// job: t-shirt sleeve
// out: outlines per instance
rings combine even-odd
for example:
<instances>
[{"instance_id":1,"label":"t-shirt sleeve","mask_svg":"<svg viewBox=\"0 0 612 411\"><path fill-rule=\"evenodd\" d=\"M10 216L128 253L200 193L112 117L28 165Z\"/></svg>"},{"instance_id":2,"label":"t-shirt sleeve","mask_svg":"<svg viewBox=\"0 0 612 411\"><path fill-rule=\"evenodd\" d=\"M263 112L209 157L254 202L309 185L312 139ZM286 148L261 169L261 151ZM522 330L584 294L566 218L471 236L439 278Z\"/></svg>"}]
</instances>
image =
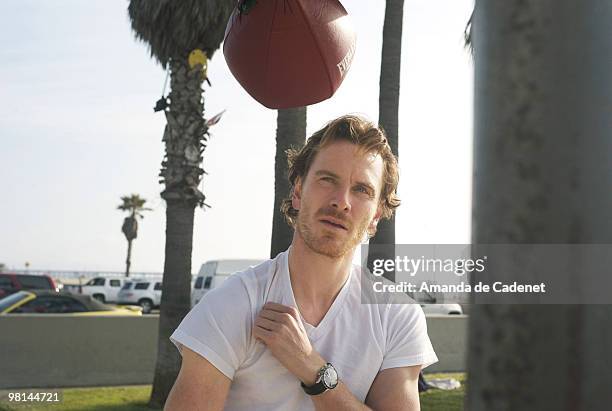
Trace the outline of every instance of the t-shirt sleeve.
<instances>
[{"instance_id":1,"label":"t-shirt sleeve","mask_svg":"<svg viewBox=\"0 0 612 411\"><path fill-rule=\"evenodd\" d=\"M180 352L184 346L204 357L228 378L233 379L235 372L244 360L251 335L252 322L250 300L244 284L238 275L232 275L218 287L206 293L200 301L186 316L169 339L177 346Z\"/></svg>"},{"instance_id":2,"label":"t-shirt sleeve","mask_svg":"<svg viewBox=\"0 0 612 411\"><path fill-rule=\"evenodd\" d=\"M421 307L417 304L405 303L407 304L390 304L387 308L387 320L386 347L381 370L392 368L420 365L424 368L438 361L427 332L426 318Z\"/></svg>"}]
</instances>

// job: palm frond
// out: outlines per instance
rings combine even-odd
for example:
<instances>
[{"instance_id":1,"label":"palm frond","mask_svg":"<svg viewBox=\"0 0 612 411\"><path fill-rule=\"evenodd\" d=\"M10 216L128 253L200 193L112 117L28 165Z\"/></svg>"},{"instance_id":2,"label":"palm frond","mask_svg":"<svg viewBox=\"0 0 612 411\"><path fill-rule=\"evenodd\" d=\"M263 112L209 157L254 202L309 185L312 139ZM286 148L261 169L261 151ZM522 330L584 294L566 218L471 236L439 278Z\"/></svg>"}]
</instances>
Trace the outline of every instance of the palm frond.
<instances>
[{"instance_id":1,"label":"palm frond","mask_svg":"<svg viewBox=\"0 0 612 411\"><path fill-rule=\"evenodd\" d=\"M473 26L474 10L473 10L468 21L464 30L464 46L470 53L473 57L474 52L473 45Z\"/></svg>"},{"instance_id":2,"label":"palm frond","mask_svg":"<svg viewBox=\"0 0 612 411\"><path fill-rule=\"evenodd\" d=\"M128 211L136 215L143 217L141 213L143 211L152 211L152 209L144 206L147 200L141 197L137 194L132 194L129 196L122 196L121 199L122 203L116 208L123 211Z\"/></svg>"},{"instance_id":3,"label":"palm frond","mask_svg":"<svg viewBox=\"0 0 612 411\"><path fill-rule=\"evenodd\" d=\"M233 0L129 0L128 13L136 39L148 43L152 57L158 60L165 70L170 58L185 57L194 49L198 48L206 52L210 59L223 40L226 24L235 4Z\"/></svg>"}]
</instances>

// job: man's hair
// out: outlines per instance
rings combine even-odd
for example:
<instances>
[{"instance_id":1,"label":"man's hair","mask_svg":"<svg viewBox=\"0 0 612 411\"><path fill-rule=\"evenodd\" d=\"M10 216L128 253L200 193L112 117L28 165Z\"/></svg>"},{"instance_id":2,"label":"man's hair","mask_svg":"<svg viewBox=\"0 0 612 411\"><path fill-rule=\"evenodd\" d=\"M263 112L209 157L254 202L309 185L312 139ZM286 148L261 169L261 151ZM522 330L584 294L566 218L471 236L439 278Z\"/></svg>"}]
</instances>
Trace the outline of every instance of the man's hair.
<instances>
[{"instance_id":1,"label":"man's hair","mask_svg":"<svg viewBox=\"0 0 612 411\"><path fill-rule=\"evenodd\" d=\"M384 130L372 122L356 115L345 115L329 122L321 129L313 134L302 148L298 150L293 148L287 150L288 164L288 177L290 185L290 193L288 198L284 199L281 205L281 211L290 227L295 227L298 211L292 207L292 193L299 178L303 182L318 151L331 143L339 141L347 141L356 145L365 153L374 153L380 155L384 163L383 178L383 185L380 195L379 203L382 209L382 218L389 219L400 204L400 201L396 194L399 176L397 159L390 148Z\"/></svg>"}]
</instances>

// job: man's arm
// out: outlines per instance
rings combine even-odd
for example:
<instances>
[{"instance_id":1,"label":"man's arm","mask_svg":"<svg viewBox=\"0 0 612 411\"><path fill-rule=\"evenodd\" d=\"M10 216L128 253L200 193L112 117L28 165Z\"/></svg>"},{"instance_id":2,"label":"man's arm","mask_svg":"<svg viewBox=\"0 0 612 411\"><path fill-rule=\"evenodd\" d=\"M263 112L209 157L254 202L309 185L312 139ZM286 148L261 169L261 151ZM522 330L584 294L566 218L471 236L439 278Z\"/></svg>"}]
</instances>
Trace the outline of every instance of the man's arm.
<instances>
[{"instance_id":1,"label":"man's arm","mask_svg":"<svg viewBox=\"0 0 612 411\"><path fill-rule=\"evenodd\" d=\"M176 381L169 395L164 408L165 411L222 411L231 384L231 380L221 372L206 359L183 345L182 350L182 363L180 371Z\"/></svg>"},{"instance_id":2,"label":"man's arm","mask_svg":"<svg viewBox=\"0 0 612 411\"><path fill-rule=\"evenodd\" d=\"M420 411L420 405L418 387L418 380L421 369L421 365L407 367L391 368L379 372L372 385L366 399L366 404L376 411Z\"/></svg>"},{"instance_id":3,"label":"man's arm","mask_svg":"<svg viewBox=\"0 0 612 411\"><path fill-rule=\"evenodd\" d=\"M418 388L418 377L422 366L416 366L387 369L379 372L373 383L367 396L365 405L358 401L352 394L345 385L340 382L337 387L322 394L311 397L317 411L333 410L344 411L364 411L368 410L377 411L420 411L420 406Z\"/></svg>"}]
</instances>

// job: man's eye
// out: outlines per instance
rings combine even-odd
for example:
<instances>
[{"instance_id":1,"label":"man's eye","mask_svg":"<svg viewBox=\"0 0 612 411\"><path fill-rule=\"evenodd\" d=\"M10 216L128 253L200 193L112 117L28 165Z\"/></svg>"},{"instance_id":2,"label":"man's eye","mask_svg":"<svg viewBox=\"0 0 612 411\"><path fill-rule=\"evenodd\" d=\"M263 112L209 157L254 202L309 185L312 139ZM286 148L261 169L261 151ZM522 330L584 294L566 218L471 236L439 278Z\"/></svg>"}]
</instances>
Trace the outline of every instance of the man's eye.
<instances>
[{"instance_id":1,"label":"man's eye","mask_svg":"<svg viewBox=\"0 0 612 411\"><path fill-rule=\"evenodd\" d=\"M370 195L371 194L369 189L367 187L361 186L357 186L356 189L356 191Z\"/></svg>"}]
</instances>

